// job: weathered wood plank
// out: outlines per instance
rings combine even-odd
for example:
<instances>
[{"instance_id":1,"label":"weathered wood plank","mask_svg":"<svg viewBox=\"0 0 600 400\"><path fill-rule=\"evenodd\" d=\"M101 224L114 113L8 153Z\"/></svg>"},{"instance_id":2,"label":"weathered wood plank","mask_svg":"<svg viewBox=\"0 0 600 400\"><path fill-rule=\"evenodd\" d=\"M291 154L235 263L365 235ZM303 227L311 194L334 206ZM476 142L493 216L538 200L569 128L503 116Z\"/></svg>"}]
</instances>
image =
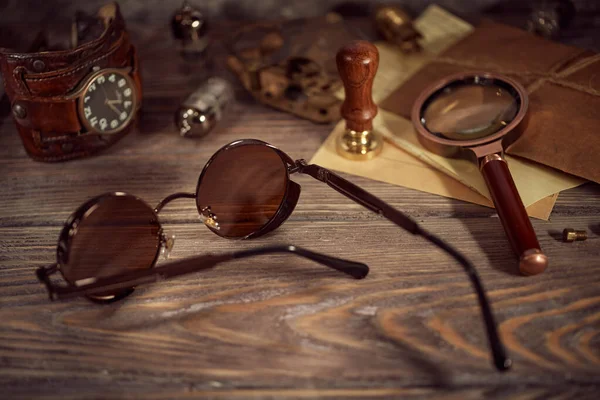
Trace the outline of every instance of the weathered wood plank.
<instances>
[{"instance_id":1,"label":"weathered wood plank","mask_svg":"<svg viewBox=\"0 0 600 400\"><path fill-rule=\"evenodd\" d=\"M485 336L474 294L461 268L443 254L309 177L294 177L302 186L301 200L289 221L269 236L246 242L225 240L211 233L199 222L194 202L183 200L169 205L160 215L166 230L178 238L171 257L178 259L206 252L220 252L286 242L370 264L372 274L358 282L293 256L268 257L229 264L209 271L137 289L131 297L117 304L102 306L79 299L51 304L34 275L34 268L54 261L56 241L64 220L86 199L106 191L128 191L154 204L175 191L193 191L204 163L220 146L239 138L256 137L278 146L296 158L309 158L331 130L252 103L241 91L226 120L203 140L186 140L176 135L171 119L179 101L202 79L193 66L183 64L172 47L154 27L140 25L135 32L141 44L146 89L141 130L96 158L60 164L40 164L27 159L10 119L0 120L0 369L1 398L108 398L131 397L165 399L176 397L243 398L384 398L388 397L513 398L596 398L600 378L600 186L591 184L561 193L550 221L531 221L552 264L544 274L529 279L516 275L517 266L494 210L357 177L346 177L399 208L463 251L476 265L488 291L515 369L503 375L495 372L489 360ZM585 242L564 244L555 237L566 226L587 229L591 237Z\"/></svg>"}]
</instances>

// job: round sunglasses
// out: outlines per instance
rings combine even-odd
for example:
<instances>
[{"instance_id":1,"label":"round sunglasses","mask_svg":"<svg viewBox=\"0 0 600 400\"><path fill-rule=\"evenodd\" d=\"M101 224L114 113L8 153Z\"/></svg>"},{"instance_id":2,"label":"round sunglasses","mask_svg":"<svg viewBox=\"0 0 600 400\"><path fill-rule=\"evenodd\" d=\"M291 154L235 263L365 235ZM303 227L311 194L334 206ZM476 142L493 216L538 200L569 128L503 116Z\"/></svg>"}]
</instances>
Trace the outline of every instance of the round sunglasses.
<instances>
[{"instance_id":1,"label":"round sunglasses","mask_svg":"<svg viewBox=\"0 0 600 400\"><path fill-rule=\"evenodd\" d=\"M173 246L174 238L165 235L158 219L159 212L170 202L182 198L195 199L198 212L203 223L217 235L228 238L245 239L258 237L276 229L292 214L300 195L300 185L290 179L290 175L298 173L310 175L359 204L379 214L411 233L422 237L451 255L462 265L475 289L481 309L495 365L498 370L507 370L511 363L504 350L484 288L472 263L458 251L441 239L425 230L409 217L378 198L329 170L301 159L295 160L279 149L259 140L247 139L233 142L218 150L209 160L200 175L195 193L175 193L165 198L154 208L135 196L121 192L104 194L86 202L69 218L59 237L56 264L37 269L37 278L45 284L52 299L85 295L98 301L114 301L129 295L135 286L207 269L232 259L278 253L290 253L305 257L358 279L365 277L370 269L364 264L329 256L292 246L274 246L217 255L204 255L153 268L161 251L168 254ZM57 285L49 277L59 271L68 285Z\"/></svg>"}]
</instances>

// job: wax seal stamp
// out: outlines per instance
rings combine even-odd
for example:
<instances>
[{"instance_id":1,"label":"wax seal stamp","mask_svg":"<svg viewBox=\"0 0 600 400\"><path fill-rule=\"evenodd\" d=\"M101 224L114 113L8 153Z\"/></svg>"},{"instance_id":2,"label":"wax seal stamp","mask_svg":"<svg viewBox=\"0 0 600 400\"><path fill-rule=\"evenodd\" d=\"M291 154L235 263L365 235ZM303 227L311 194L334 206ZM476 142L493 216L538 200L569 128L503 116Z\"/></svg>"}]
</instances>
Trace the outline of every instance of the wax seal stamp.
<instances>
[{"instance_id":1,"label":"wax seal stamp","mask_svg":"<svg viewBox=\"0 0 600 400\"><path fill-rule=\"evenodd\" d=\"M346 129L337 140L336 147L339 154L344 157L353 160L369 160L380 154L383 144L383 137L374 130L372 122L378 111L372 97L372 87L379 63L379 52L374 45L366 41L352 41L339 50L336 57L337 66L345 91L345 99L341 107L341 115L346 121Z\"/></svg>"}]
</instances>

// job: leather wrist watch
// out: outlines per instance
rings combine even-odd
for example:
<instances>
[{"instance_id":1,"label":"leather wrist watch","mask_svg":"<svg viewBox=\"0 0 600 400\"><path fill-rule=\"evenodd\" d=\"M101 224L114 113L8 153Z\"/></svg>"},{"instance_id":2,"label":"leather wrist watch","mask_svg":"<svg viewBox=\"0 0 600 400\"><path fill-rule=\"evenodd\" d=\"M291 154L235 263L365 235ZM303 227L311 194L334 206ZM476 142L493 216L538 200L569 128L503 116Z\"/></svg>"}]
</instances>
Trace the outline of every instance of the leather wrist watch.
<instances>
[{"instance_id":1,"label":"leather wrist watch","mask_svg":"<svg viewBox=\"0 0 600 400\"><path fill-rule=\"evenodd\" d=\"M129 40L124 21L116 3L110 3L101 8L95 17L78 15L72 29L70 50L39 51L40 47L49 47L39 43L28 53L19 53L6 49L0 49L0 67L4 80L5 90L11 104L12 115L27 153L35 160L51 162L68 160L88 156L108 147L127 134L133 126L141 104L141 85L139 65L135 49ZM45 42L38 37L37 42Z\"/></svg>"}]
</instances>

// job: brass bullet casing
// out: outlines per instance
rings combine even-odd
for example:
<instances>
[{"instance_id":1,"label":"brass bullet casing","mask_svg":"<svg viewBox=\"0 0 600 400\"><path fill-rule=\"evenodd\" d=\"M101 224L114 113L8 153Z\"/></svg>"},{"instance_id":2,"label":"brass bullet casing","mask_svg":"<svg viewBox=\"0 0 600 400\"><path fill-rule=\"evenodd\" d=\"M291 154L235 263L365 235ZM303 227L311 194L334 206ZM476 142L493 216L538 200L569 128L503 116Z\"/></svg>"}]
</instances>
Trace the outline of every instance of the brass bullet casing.
<instances>
[{"instance_id":1,"label":"brass bullet casing","mask_svg":"<svg viewBox=\"0 0 600 400\"><path fill-rule=\"evenodd\" d=\"M359 132L348 129L346 129L344 133L337 138L336 148L339 155L347 159L355 161L364 161L372 159L381 153L383 146L383 137L378 133L374 131L365 131Z\"/></svg>"},{"instance_id":2,"label":"brass bullet casing","mask_svg":"<svg viewBox=\"0 0 600 400\"><path fill-rule=\"evenodd\" d=\"M572 228L565 228L563 231L563 241L567 242L582 241L586 240L587 238L587 232L584 230L576 230Z\"/></svg>"},{"instance_id":3,"label":"brass bullet casing","mask_svg":"<svg viewBox=\"0 0 600 400\"><path fill-rule=\"evenodd\" d=\"M388 41L399 46L401 51L405 53L410 53L420 51L421 47L417 41L423 36L414 26L411 18L404 10L397 6L390 6L381 6L377 8L374 14L374 21L377 29L382 36Z\"/></svg>"}]
</instances>

